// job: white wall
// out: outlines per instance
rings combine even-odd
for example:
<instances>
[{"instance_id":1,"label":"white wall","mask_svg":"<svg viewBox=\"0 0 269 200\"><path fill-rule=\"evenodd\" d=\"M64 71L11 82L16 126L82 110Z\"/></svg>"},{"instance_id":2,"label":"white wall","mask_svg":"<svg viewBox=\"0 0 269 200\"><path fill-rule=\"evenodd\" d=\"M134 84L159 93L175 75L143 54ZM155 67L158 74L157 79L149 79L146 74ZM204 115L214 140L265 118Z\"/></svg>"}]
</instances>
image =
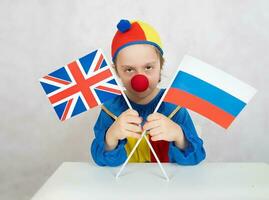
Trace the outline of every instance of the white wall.
<instances>
[{"instance_id":1,"label":"white wall","mask_svg":"<svg viewBox=\"0 0 269 200\"><path fill-rule=\"evenodd\" d=\"M242 112L227 131L192 112L193 119L202 127L204 141L207 152L207 161L248 162L269 162L269 137L267 131L269 127L268 105L269 95L268 91L269 37L269 1L234 0L220 1L158 1L154 0L103 1L70 1L58 0L38 1L30 0L20 1L0 0L0 71L1 75L0 84L1 97L0 111L2 118L0 125L0 199L29 199L63 161L89 161L90 157L88 149L93 136L91 130L100 108L94 109L66 122L62 123L58 120L55 114L39 84L38 79L60 66L69 62L97 48L102 48L110 57L110 44L117 22L122 18L143 20L153 25L159 32L164 44L166 62L162 86L166 86L184 54L188 53L217 67L252 85L259 90L256 96Z\"/></svg>"}]
</instances>

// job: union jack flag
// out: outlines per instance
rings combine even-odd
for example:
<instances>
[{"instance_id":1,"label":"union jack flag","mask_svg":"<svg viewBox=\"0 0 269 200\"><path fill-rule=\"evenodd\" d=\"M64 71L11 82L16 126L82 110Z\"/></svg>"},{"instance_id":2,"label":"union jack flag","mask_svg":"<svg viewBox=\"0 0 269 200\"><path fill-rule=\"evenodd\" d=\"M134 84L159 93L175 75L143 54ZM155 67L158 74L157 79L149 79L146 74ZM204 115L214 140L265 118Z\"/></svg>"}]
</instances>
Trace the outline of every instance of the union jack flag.
<instances>
[{"instance_id":1,"label":"union jack flag","mask_svg":"<svg viewBox=\"0 0 269 200\"><path fill-rule=\"evenodd\" d=\"M64 121L65 120L81 113L101 104L107 100L111 99L121 94L120 88L117 83L109 65L104 55L100 49L93 52L66 65L40 79L40 82L50 102L54 108L60 120Z\"/></svg>"}]
</instances>

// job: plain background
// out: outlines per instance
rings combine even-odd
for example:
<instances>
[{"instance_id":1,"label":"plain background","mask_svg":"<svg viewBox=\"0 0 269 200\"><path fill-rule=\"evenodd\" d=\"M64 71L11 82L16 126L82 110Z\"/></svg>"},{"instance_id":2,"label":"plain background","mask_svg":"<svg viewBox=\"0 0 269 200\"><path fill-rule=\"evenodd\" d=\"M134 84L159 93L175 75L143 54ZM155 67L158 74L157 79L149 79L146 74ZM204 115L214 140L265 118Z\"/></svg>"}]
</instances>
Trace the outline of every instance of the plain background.
<instances>
[{"instance_id":1,"label":"plain background","mask_svg":"<svg viewBox=\"0 0 269 200\"><path fill-rule=\"evenodd\" d=\"M0 127L0 199L29 199L35 193L63 161L71 161L92 162L89 149L93 137L92 128L100 110L96 108L63 123L58 120L54 111L40 86L38 79L61 66L98 48L102 48L110 59L110 46L111 40L116 30L116 25L121 18L145 20L157 29L163 41L166 61L163 73L161 87L165 87L168 83L184 54L189 54L215 66L251 85L259 90L256 95L240 114L228 130L223 129L204 118L192 112L193 119L202 129L204 142L207 153L206 162L269 162L269 138L268 134L269 122L268 95L269 74L268 66L269 60L269 4L267 0L261 1L254 0L200 1L158 1L154 0L90 1L66 1L62 0L30 1L0 0L0 70L1 76L0 83L1 99L0 110L1 116Z\"/></svg>"}]
</instances>

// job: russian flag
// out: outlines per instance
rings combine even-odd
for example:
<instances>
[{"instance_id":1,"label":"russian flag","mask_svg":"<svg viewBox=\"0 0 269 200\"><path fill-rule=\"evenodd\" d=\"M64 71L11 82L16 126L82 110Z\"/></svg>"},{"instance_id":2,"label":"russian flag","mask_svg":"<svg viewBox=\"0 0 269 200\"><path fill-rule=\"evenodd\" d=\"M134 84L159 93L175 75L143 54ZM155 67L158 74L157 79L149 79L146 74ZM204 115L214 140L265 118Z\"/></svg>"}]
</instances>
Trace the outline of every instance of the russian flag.
<instances>
[{"instance_id":1,"label":"russian flag","mask_svg":"<svg viewBox=\"0 0 269 200\"><path fill-rule=\"evenodd\" d=\"M164 101L188 108L204 116L221 126L227 129L233 121L254 95L257 90L228 74L210 65L190 56L184 56L184 57L174 78L164 97Z\"/></svg>"}]
</instances>

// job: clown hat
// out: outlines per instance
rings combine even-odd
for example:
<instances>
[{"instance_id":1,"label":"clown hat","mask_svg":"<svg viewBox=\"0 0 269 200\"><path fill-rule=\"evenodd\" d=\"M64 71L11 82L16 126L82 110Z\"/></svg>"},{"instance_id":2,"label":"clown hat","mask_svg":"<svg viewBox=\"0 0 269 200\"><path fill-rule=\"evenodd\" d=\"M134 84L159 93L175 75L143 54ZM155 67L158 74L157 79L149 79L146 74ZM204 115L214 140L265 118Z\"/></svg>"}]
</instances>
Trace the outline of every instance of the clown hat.
<instances>
[{"instance_id":1,"label":"clown hat","mask_svg":"<svg viewBox=\"0 0 269 200\"><path fill-rule=\"evenodd\" d=\"M154 46L160 51L161 55L163 55L162 44L159 36L157 32L153 27L146 23L141 21L131 21L122 19L119 23L118 22L117 29L118 29L112 41L111 48L111 54L113 62L114 62L116 57L121 49L130 45L139 44L149 44Z\"/></svg>"}]
</instances>

